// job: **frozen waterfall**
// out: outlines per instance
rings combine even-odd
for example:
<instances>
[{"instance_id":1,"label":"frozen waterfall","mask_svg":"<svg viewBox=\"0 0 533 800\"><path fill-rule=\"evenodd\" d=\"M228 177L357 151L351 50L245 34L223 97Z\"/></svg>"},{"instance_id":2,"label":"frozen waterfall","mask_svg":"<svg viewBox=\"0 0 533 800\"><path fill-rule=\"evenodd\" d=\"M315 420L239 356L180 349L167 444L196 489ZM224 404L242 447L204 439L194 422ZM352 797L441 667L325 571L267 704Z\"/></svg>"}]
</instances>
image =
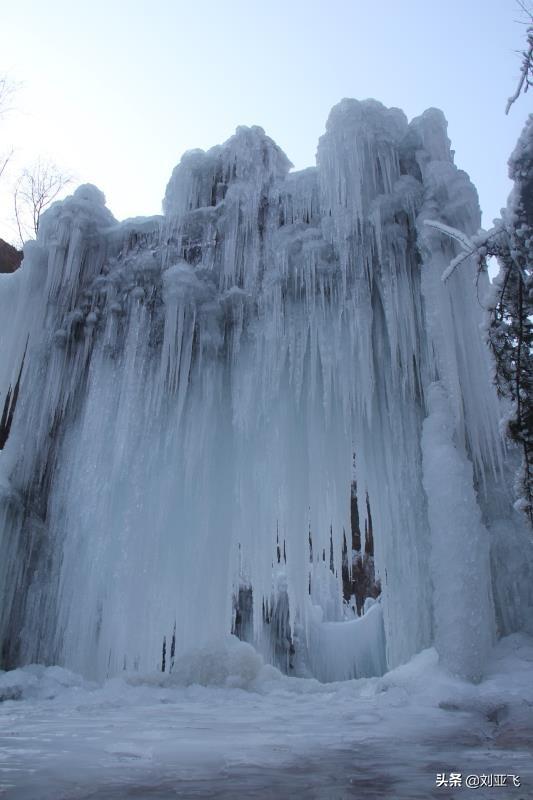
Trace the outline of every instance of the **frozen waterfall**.
<instances>
[{"instance_id":1,"label":"frozen waterfall","mask_svg":"<svg viewBox=\"0 0 533 800\"><path fill-rule=\"evenodd\" d=\"M444 285L439 278L456 251L423 222L429 218L474 234L480 223L477 195L466 174L455 168L442 112L431 110L409 123L402 112L371 101L343 100L332 112L318 146L316 167L299 172L260 127L241 128L221 147L185 153L167 185L163 216L116 222L97 188L86 184L44 215L37 242L27 244L22 270L0 278L0 404L13 419L0 461L0 631L4 668L34 662L57 664L98 679L125 669L161 669L171 670L175 657L230 635L239 588L248 587L247 639L274 663L284 640L293 670L328 680L380 673L404 661L434 640L451 669L475 679L494 634L523 625L524 593L509 559L491 558L506 533L505 553L519 550L523 530L505 489L506 459L498 428L500 413L481 327L484 278L475 283L475 266L467 263ZM359 509L372 508L376 569L383 592L363 617L349 616L343 598L341 572L343 545L350 529L350 492L354 455Z\"/></svg>"}]
</instances>

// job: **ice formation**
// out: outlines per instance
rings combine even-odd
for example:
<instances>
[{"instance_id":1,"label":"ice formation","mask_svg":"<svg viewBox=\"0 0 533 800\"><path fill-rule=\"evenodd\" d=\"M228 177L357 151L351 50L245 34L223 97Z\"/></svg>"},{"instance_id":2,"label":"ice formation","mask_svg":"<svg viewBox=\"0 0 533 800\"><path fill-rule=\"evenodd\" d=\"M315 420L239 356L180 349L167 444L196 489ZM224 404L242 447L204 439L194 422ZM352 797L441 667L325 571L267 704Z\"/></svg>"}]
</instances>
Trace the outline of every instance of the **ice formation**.
<instances>
[{"instance_id":1,"label":"ice formation","mask_svg":"<svg viewBox=\"0 0 533 800\"><path fill-rule=\"evenodd\" d=\"M167 184L163 216L116 223L95 186L83 186L44 215L37 242L27 245L22 270L0 278L0 398L13 418L0 462L0 563L2 659L7 668L37 662L59 665L98 679L126 670L172 669L176 658L230 634L238 590L247 587L251 598L245 636L269 661L325 681L376 674L400 664L434 640L450 669L476 679L497 624L501 633L526 626L528 559L519 573L493 556L506 536L505 553L527 539L505 489L506 464L498 429L500 414L482 331L474 264L456 271L445 286L439 278L456 251L424 219L436 220L472 235L480 225L477 196L466 174L454 167L443 114L433 108L409 124L403 113L372 101L343 100L332 112L318 147L316 167L298 172L260 127L241 128L221 147L186 153ZM360 618L348 618L341 583L342 548L350 525L350 492L354 454L360 510L371 505L381 598Z\"/></svg>"}]
</instances>

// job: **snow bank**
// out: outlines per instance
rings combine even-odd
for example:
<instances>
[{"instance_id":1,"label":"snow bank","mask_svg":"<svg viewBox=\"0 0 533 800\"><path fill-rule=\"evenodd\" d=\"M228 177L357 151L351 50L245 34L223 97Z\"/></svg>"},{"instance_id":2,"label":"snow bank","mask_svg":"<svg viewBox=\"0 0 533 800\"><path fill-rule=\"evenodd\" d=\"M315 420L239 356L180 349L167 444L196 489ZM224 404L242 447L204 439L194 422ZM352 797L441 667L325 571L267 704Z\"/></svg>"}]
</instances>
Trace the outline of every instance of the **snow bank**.
<instances>
[{"instance_id":1,"label":"snow bank","mask_svg":"<svg viewBox=\"0 0 533 800\"><path fill-rule=\"evenodd\" d=\"M51 700L57 698L64 699L74 689L78 698L78 690L90 691L96 688L96 684L92 684L78 675L58 666L46 667L39 665L30 665L25 667L5 672L0 672L0 703L9 700Z\"/></svg>"}]
</instances>

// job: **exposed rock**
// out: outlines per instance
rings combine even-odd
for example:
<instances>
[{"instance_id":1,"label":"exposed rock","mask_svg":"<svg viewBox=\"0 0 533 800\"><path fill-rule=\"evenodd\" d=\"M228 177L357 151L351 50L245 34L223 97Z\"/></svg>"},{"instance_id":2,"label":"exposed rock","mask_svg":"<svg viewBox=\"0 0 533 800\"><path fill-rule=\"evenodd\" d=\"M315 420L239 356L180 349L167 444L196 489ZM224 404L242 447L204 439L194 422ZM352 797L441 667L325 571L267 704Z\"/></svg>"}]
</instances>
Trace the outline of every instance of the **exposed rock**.
<instances>
[{"instance_id":1,"label":"exposed rock","mask_svg":"<svg viewBox=\"0 0 533 800\"><path fill-rule=\"evenodd\" d=\"M0 238L0 273L11 273L18 269L21 264L23 256L23 253Z\"/></svg>"}]
</instances>

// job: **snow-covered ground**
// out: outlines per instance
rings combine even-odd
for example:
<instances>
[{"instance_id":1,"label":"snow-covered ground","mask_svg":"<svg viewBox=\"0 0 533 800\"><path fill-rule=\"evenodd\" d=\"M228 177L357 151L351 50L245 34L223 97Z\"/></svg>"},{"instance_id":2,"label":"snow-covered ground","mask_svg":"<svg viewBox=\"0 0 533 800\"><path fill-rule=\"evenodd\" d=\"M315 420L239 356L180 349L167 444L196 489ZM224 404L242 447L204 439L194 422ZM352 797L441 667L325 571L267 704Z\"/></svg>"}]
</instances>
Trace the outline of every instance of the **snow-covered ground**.
<instances>
[{"instance_id":1,"label":"snow-covered ground","mask_svg":"<svg viewBox=\"0 0 533 800\"><path fill-rule=\"evenodd\" d=\"M287 678L262 662L250 646L233 641L178 661L172 675L126 675L97 686L60 668L31 667L0 674L0 796L17 800L77 800L92 798L316 798L388 798L392 799L467 797L525 800L533 797L533 639L515 634L500 641L488 663L484 680L476 686L451 677L438 665L435 651L428 650L383 677L325 684L309 679ZM508 777L504 788L465 788L466 775L519 775L520 788ZM436 786L437 774L461 773L462 788Z\"/></svg>"}]
</instances>

